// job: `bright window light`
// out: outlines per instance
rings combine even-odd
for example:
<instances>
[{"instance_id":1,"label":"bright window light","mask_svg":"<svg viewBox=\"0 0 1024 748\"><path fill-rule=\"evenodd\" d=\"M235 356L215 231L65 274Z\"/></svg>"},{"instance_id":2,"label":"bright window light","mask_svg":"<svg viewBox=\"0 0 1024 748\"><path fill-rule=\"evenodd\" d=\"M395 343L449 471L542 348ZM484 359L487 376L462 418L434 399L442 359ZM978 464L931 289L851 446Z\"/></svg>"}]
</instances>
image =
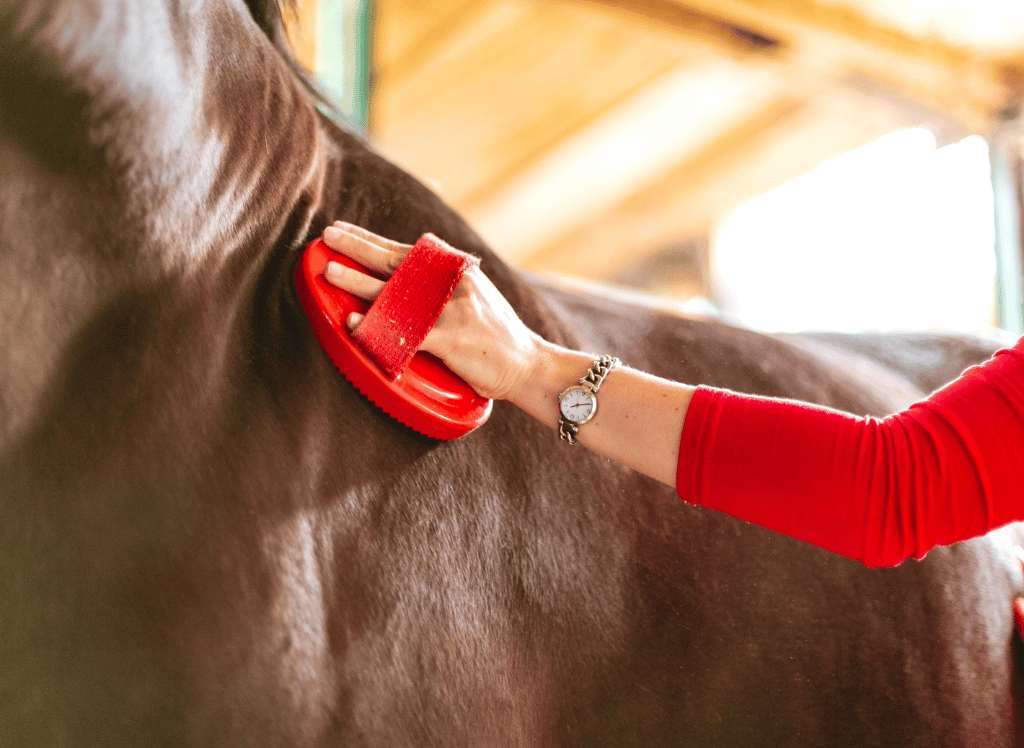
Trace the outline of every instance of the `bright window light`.
<instances>
[{"instance_id":1,"label":"bright window light","mask_svg":"<svg viewBox=\"0 0 1024 748\"><path fill-rule=\"evenodd\" d=\"M872 144L834 159L812 172L740 206L723 221L713 236L712 269L717 303L726 317L759 330L792 331L813 329L855 332L869 330L977 330L995 325L995 273L993 211L987 144L976 135L937 150L933 135L925 129L910 129L889 135Z\"/></svg>"},{"instance_id":2,"label":"bright window light","mask_svg":"<svg viewBox=\"0 0 1024 748\"><path fill-rule=\"evenodd\" d=\"M969 48L1008 53L1018 50L1024 41L1024 5L1018 0L899 0L824 0L830 4L845 7L855 13L865 15L874 22L889 26L921 38L934 37Z\"/></svg>"}]
</instances>

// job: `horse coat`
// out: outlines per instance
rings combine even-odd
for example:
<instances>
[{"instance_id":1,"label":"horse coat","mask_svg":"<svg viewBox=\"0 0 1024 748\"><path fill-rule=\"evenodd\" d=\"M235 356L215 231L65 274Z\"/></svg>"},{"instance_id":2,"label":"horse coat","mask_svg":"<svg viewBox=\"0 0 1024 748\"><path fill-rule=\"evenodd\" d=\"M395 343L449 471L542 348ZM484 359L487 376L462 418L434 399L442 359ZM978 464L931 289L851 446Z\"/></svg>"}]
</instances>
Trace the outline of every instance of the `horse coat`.
<instances>
[{"instance_id":1,"label":"horse coat","mask_svg":"<svg viewBox=\"0 0 1024 748\"><path fill-rule=\"evenodd\" d=\"M483 267L531 328L558 343L615 356L662 377L818 402L860 414L885 414L921 396L994 350L988 342L941 336L767 336L607 298L558 290L508 268L431 192L322 114L282 48L278 8L267 0L0 0L0 682L0 746L294 746L902 746L1018 745L1014 716L1021 697L1010 603L1024 588L1005 546L1020 539L1016 527L929 554L926 560L879 571L678 500L668 488L558 440L556 433L501 402L485 426L456 443L431 442L385 418L341 378L316 343L296 299L290 276L302 246L337 218L408 243L427 230L483 258Z\"/></svg>"}]
</instances>

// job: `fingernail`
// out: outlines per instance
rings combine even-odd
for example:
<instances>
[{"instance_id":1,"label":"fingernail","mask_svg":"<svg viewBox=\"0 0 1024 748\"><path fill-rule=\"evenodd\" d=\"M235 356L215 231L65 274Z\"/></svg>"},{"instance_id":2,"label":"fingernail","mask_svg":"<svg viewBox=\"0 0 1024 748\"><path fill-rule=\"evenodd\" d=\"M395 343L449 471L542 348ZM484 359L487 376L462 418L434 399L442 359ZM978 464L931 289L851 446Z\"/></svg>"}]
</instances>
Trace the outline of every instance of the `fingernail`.
<instances>
[{"instance_id":1,"label":"fingernail","mask_svg":"<svg viewBox=\"0 0 1024 748\"><path fill-rule=\"evenodd\" d=\"M333 226L329 226L324 231L324 236L325 240L330 241L336 241L340 239L342 234L341 230Z\"/></svg>"},{"instance_id":2,"label":"fingernail","mask_svg":"<svg viewBox=\"0 0 1024 748\"><path fill-rule=\"evenodd\" d=\"M364 317L364 315L357 313L353 312L347 317L346 321L347 327L351 330L357 327Z\"/></svg>"},{"instance_id":3,"label":"fingernail","mask_svg":"<svg viewBox=\"0 0 1024 748\"><path fill-rule=\"evenodd\" d=\"M342 266L339 262L329 261L323 270L324 274L328 279L337 278L342 272Z\"/></svg>"}]
</instances>

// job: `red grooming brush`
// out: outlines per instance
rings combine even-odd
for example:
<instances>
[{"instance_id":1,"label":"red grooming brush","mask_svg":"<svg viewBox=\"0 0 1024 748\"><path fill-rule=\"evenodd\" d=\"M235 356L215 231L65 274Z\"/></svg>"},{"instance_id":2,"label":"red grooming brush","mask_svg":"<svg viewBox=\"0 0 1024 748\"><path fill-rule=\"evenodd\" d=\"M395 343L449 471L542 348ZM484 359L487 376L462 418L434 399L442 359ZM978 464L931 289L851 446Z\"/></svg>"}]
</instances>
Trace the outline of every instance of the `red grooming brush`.
<instances>
[{"instance_id":1,"label":"red grooming brush","mask_svg":"<svg viewBox=\"0 0 1024 748\"><path fill-rule=\"evenodd\" d=\"M319 238L305 249L294 274L299 298L319 342L340 371L359 391L392 417L428 437L445 440L456 439L483 424L491 414L492 400L483 398L435 357L417 350L466 269L477 259L453 249L430 234L423 236L389 280L373 305L326 282L322 273L329 260L369 273L353 260L328 248ZM345 319L354 312L366 315L356 336L350 335Z\"/></svg>"}]
</instances>

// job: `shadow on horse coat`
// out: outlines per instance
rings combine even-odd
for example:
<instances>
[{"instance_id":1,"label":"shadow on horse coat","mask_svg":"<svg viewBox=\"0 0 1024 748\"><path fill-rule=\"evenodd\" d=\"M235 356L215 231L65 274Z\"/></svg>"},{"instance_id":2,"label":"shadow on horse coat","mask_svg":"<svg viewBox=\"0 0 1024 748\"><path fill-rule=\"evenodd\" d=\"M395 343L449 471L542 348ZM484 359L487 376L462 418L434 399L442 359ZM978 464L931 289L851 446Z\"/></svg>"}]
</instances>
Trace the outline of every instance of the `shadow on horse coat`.
<instances>
[{"instance_id":1,"label":"shadow on horse coat","mask_svg":"<svg viewBox=\"0 0 1024 748\"><path fill-rule=\"evenodd\" d=\"M487 425L458 442L434 443L396 425L350 389L317 345L296 301L290 275L301 248L329 222L340 218L408 243L428 230L475 254L529 326L556 342L616 356L660 376L818 402L866 415L893 411L992 351L988 342L949 337L768 336L549 287L507 268L440 199L316 111L315 100L281 53L277 6L228 0L0 2L0 642L0 745L334 746L945 746L1018 744L1013 716L1020 697L1010 603L1022 591L1021 569L1004 550L1017 528L930 553L926 560L879 571L682 502L666 487L557 441L557 434L501 402ZM935 354L935 362L903 364L900 352Z\"/></svg>"}]
</instances>

